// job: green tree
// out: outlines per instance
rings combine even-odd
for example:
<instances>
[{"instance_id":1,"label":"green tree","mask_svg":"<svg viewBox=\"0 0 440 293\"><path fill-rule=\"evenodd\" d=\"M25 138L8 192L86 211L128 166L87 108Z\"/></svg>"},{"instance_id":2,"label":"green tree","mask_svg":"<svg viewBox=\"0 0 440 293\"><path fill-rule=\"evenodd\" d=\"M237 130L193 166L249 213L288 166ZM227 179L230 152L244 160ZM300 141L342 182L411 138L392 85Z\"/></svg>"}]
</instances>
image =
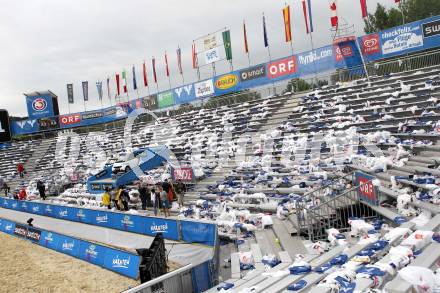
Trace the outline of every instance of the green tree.
<instances>
[{"instance_id":1,"label":"green tree","mask_svg":"<svg viewBox=\"0 0 440 293\"><path fill-rule=\"evenodd\" d=\"M387 10L382 4L377 4L376 11L372 14L368 13L368 17L365 21L364 19L365 25L364 29L365 33L373 33L382 30L401 25L404 21L407 23L419 20L440 14L440 0L401 0L401 3L399 7L393 7ZM402 12L403 10L404 20L402 18Z\"/></svg>"}]
</instances>

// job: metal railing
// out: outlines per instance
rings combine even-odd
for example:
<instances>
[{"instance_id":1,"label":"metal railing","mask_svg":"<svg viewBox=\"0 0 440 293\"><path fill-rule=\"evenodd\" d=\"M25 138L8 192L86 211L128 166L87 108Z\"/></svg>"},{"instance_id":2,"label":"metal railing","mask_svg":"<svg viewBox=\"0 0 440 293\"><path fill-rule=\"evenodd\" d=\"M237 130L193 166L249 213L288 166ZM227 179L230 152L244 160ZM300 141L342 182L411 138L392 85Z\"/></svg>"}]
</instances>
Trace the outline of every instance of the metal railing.
<instances>
[{"instance_id":1,"label":"metal railing","mask_svg":"<svg viewBox=\"0 0 440 293\"><path fill-rule=\"evenodd\" d=\"M352 217L361 217L364 219L370 219L378 217L377 212L373 210L359 199L357 193L359 186L356 186L344 192L331 197L320 203L318 205L307 208L307 203L304 202L298 206L296 211L299 233L312 241L323 240L327 238L327 234L326 231L331 228L337 229L341 232L345 231L349 228L348 219ZM320 200L319 198L314 202L316 203ZM349 176L353 176L353 174L349 174Z\"/></svg>"}]
</instances>

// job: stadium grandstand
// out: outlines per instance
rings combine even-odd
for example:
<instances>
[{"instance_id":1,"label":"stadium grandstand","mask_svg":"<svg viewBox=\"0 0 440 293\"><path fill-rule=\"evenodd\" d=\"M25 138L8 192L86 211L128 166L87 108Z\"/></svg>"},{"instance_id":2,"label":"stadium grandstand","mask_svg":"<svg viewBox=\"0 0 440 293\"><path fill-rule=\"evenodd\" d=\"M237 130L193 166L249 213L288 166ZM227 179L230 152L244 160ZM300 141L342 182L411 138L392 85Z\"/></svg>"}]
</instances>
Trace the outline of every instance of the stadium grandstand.
<instances>
[{"instance_id":1,"label":"stadium grandstand","mask_svg":"<svg viewBox=\"0 0 440 293\"><path fill-rule=\"evenodd\" d=\"M109 79L96 82L101 108L82 112L62 111L58 95L49 90L26 93L27 117L15 117L0 109L0 240L4 248L1 292L122 292L130 293L181 292L268 292L440 292L440 15L355 37L353 27L337 16L336 1L330 1L333 42L329 45L261 63L233 69L230 29L225 28L194 40L191 59L198 80L172 88L150 94L149 82L157 83L155 58L152 63L153 80L147 80L146 62L142 62L142 82L137 84L135 68L114 75L114 105L102 106L103 95L111 98ZM302 0L307 33L313 33L311 3ZM283 13L286 43L291 42L290 6L285 6ZM67 84L68 107L75 103L73 84ZM221 61L231 66L226 73L217 73L215 65ZM89 99L88 82L81 82L84 105ZM263 15L263 38L270 55L265 16ZM204 65L213 68L212 77L201 78ZM131 94L128 88L149 90L146 96ZM246 28L243 24L245 49L248 54ZM362 15L366 17L366 1L361 1ZM182 78L180 46L177 55ZM165 52L166 71L169 78L168 58ZM57 270L66 274L50 277ZM29 274L16 273L29 268ZM42 268L31 271L34 265Z\"/></svg>"}]
</instances>

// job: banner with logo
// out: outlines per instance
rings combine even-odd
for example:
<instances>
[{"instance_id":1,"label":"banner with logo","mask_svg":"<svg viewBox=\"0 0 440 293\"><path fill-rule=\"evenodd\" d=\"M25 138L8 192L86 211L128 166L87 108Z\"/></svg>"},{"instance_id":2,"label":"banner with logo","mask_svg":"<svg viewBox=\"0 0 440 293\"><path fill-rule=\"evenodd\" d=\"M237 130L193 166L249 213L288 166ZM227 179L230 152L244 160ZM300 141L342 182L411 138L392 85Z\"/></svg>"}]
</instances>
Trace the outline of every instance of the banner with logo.
<instances>
[{"instance_id":1,"label":"banner with logo","mask_svg":"<svg viewBox=\"0 0 440 293\"><path fill-rule=\"evenodd\" d=\"M207 51L203 52L203 54L205 57L205 62L206 64L210 64L216 62L220 60L220 53L219 48L214 48Z\"/></svg>"},{"instance_id":2,"label":"banner with logo","mask_svg":"<svg viewBox=\"0 0 440 293\"><path fill-rule=\"evenodd\" d=\"M224 94L230 92L236 91L238 87L239 81L239 76L235 73L232 73L220 76L215 79L215 93L218 95Z\"/></svg>"},{"instance_id":3,"label":"banner with logo","mask_svg":"<svg viewBox=\"0 0 440 293\"><path fill-rule=\"evenodd\" d=\"M2 220L0 228L2 232L13 235L15 230L15 224L14 222L3 219Z\"/></svg>"},{"instance_id":4,"label":"banner with logo","mask_svg":"<svg viewBox=\"0 0 440 293\"><path fill-rule=\"evenodd\" d=\"M107 269L129 277L135 279L137 279L139 273L140 257L133 254L110 248L107 247L104 260L103 267Z\"/></svg>"},{"instance_id":5,"label":"banner with logo","mask_svg":"<svg viewBox=\"0 0 440 293\"><path fill-rule=\"evenodd\" d=\"M83 260L94 264L99 266L103 266L104 264L105 256L107 252L107 247L81 240L79 246L79 255L78 257Z\"/></svg>"},{"instance_id":6,"label":"banner with logo","mask_svg":"<svg viewBox=\"0 0 440 293\"><path fill-rule=\"evenodd\" d=\"M29 119L36 119L54 116L52 96L48 95L38 95L36 96L27 96L26 99L28 114Z\"/></svg>"},{"instance_id":7,"label":"banner with logo","mask_svg":"<svg viewBox=\"0 0 440 293\"><path fill-rule=\"evenodd\" d=\"M159 218L146 217L142 217L142 227L146 227L143 233L147 235L154 236L158 233L163 233L164 238L174 240L179 240L178 223L174 220L170 220Z\"/></svg>"},{"instance_id":8,"label":"banner with logo","mask_svg":"<svg viewBox=\"0 0 440 293\"><path fill-rule=\"evenodd\" d=\"M214 94L214 88L212 79L210 79L208 80L202 81L194 84L195 90L195 94L196 98L203 98L211 96Z\"/></svg>"},{"instance_id":9,"label":"banner with logo","mask_svg":"<svg viewBox=\"0 0 440 293\"><path fill-rule=\"evenodd\" d=\"M157 94L157 100L158 108L160 109L172 106L174 105L174 100L173 93L170 91L166 92Z\"/></svg>"},{"instance_id":10,"label":"banner with logo","mask_svg":"<svg viewBox=\"0 0 440 293\"><path fill-rule=\"evenodd\" d=\"M355 184L357 187L357 193L359 200L364 201L370 204L375 205L379 205L378 191L377 186L374 186L372 182L375 178L375 177L365 173L357 171L356 173L355 171Z\"/></svg>"},{"instance_id":11,"label":"banner with logo","mask_svg":"<svg viewBox=\"0 0 440 293\"><path fill-rule=\"evenodd\" d=\"M180 221L182 237L182 240L189 243L196 243L203 244L211 246L215 246L216 236L216 225L212 224L196 222L186 221Z\"/></svg>"},{"instance_id":12,"label":"banner with logo","mask_svg":"<svg viewBox=\"0 0 440 293\"><path fill-rule=\"evenodd\" d=\"M28 120L12 121L11 122L11 131L12 135L18 135L35 133L40 131L39 129L39 125L37 119L26 119Z\"/></svg>"},{"instance_id":13,"label":"banner with logo","mask_svg":"<svg viewBox=\"0 0 440 293\"><path fill-rule=\"evenodd\" d=\"M194 173L192 168L188 167L183 167L181 168L171 168L171 172L172 180L175 182L179 180L185 183L190 183L195 182L195 178Z\"/></svg>"},{"instance_id":14,"label":"banner with logo","mask_svg":"<svg viewBox=\"0 0 440 293\"><path fill-rule=\"evenodd\" d=\"M194 84L190 84L174 89L173 94L175 103L178 104L188 103L193 101L196 99L194 87Z\"/></svg>"},{"instance_id":15,"label":"banner with logo","mask_svg":"<svg viewBox=\"0 0 440 293\"><path fill-rule=\"evenodd\" d=\"M45 131L50 130L59 129L60 125L59 124L58 117L48 117L46 118L42 118L38 119L38 123L40 131Z\"/></svg>"}]
</instances>

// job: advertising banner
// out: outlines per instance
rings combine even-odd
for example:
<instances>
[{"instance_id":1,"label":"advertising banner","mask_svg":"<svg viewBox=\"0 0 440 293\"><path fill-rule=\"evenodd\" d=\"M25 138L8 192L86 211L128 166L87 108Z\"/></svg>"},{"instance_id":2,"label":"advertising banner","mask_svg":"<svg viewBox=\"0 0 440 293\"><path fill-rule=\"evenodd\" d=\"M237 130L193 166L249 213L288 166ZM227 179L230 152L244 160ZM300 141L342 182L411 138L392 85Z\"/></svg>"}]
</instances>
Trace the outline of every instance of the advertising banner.
<instances>
[{"instance_id":1,"label":"advertising banner","mask_svg":"<svg viewBox=\"0 0 440 293\"><path fill-rule=\"evenodd\" d=\"M179 180L185 183L190 183L195 182L195 178L194 174L193 169L189 167L185 168L184 167L182 168L172 168L171 172L172 178L172 179L174 182Z\"/></svg>"},{"instance_id":2,"label":"advertising banner","mask_svg":"<svg viewBox=\"0 0 440 293\"><path fill-rule=\"evenodd\" d=\"M268 64L268 78L273 79L281 77L288 75L292 75L297 72L297 65L296 56L290 56L290 57L279 60Z\"/></svg>"},{"instance_id":3,"label":"advertising banner","mask_svg":"<svg viewBox=\"0 0 440 293\"><path fill-rule=\"evenodd\" d=\"M27 230L26 238L31 241L35 243L39 243L41 238L42 231L38 229L32 227L28 227Z\"/></svg>"},{"instance_id":4,"label":"advertising banner","mask_svg":"<svg viewBox=\"0 0 440 293\"><path fill-rule=\"evenodd\" d=\"M266 69L265 65L259 65L247 69L241 70L239 71L240 81L243 82L249 81L266 77Z\"/></svg>"},{"instance_id":5,"label":"advertising banner","mask_svg":"<svg viewBox=\"0 0 440 293\"><path fill-rule=\"evenodd\" d=\"M235 90L236 86L238 85L239 79L238 74L237 76L234 72L229 74L223 75L216 78L215 83L216 90L225 91L230 91Z\"/></svg>"},{"instance_id":6,"label":"advertising banner","mask_svg":"<svg viewBox=\"0 0 440 293\"><path fill-rule=\"evenodd\" d=\"M38 119L38 123L40 131L44 131L58 129L59 127L58 117L46 117L48 118L44 118Z\"/></svg>"},{"instance_id":7,"label":"advertising banner","mask_svg":"<svg viewBox=\"0 0 440 293\"><path fill-rule=\"evenodd\" d=\"M214 94L214 88L212 79L211 79L200 82L196 83L195 82L194 88L195 86L195 94L197 98L202 98L210 96Z\"/></svg>"},{"instance_id":8,"label":"advertising banner","mask_svg":"<svg viewBox=\"0 0 440 293\"><path fill-rule=\"evenodd\" d=\"M297 59L298 71L301 76L304 76L335 69L337 60L336 61L334 48L331 46L328 46L320 48L314 50L298 54Z\"/></svg>"},{"instance_id":9,"label":"advertising banner","mask_svg":"<svg viewBox=\"0 0 440 293\"><path fill-rule=\"evenodd\" d=\"M154 236L158 233L162 233L165 239L179 240L178 226L177 221L173 220L169 220L157 218L142 217L142 222L141 226L145 227L145 231L141 232L147 235Z\"/></svg>"},{"instance_id":10,"label":"advertising banner","mask_svg":"<svg viewBox=\"0 0 440 293\"><path fill-rule=\"evenodd\" d=\"M72 125L79 125L81 122L81 114L68 114L70 115L66 115L60 116L59 121L61 126Z\"/></svg>"},{"instance_id":11,"label":"advertising banner","mask_svg":"<svg viewBox=\"0 0 440 293\"><path fill-rule=\"evenodd\" d=\"M46 231L42 231L39 244L44 247L45 247L49 248L53 250L57 250L57 248L61 239L60 235L59 235L55 233Z\"/></svg>"},{"instance_id":12,"label":"advertising banner","mask_svg":"<svg viewBox=\"0 0 440 293\"><path fill-rule=\"evenodd\" d=\"M206 64L210 64L216 62L220 60L220 53L219 48L214 48L207 51L203 52L204 57L205 55L205 60Z\"/></svg>"},{"instance_id":13,"label":"advertising banner","mask_svg":"<svg viewBox=\"0 0 440 293\"><path fill-rule=\"evenodd\" d=\"M137 278L139 271L140 258L137 256L117 250L111 248L107 248L103 267L107 269L132 278Z\"/></svg>"},{"instance_id":14,"label":"advertising banner","mask_svg":"<svg viewBox=\"0 0 440 293\"><path fill-rule=\"evenodd\" d=\"M419 23L414 23L381 32L382 54L386 57L387 55L399 53L406 50L414 48L423 46L423 36L422 29Z\"/></svg>"},{"instance_id":15,"label":"advertising banner","mask_svg":"<svg viewBox=\"0 0 440 293\"><path fill-rule=\"evenodd\" d=\"M80 241L79 250L79 258L88 262L92 263L96 265L103 266L104 264L105 255L107 251L107 248L103 246L88 242L84 241Z\"/></svg>"},{"instance_id":16,"label":"advertising banner","mask_svg":"<svg viewBox=\"0 0 440 293\"><path fill-rule=\"evenodd\" d=\"M143 224L142 217L137 216L133 215L129 215L120 213L113 213L112 218L112 228L120 230L143 234Z\"/></svg>"},{"instance_id":17,"label":"advertising banner","mask_svg":"<svg viewBox=\"0 0 440 293\"><path fill-rule=\"evenodd\" d=\"M7 111L5 110L0 110L0 143L8 142L11 141L11 132L9 120L9 115Z\"/></svg>"},{"instance_id":18,"label":"advertising banner","mask_svg":"<svg viewBox=\"0 0 440 293\"><path fill-rule=\"evenodd\" d=\"M173 93L170 91L166 92L157 94L157 100L158 108L160 109L168 107L174 105L174 100Z\"/></svg>"},{"instance_id":19,"label":"advertising banner","mask_svg":"<svg viewBox=\"0 0 440 293\"><path fill-rule=\"evenodd\" d=\"M53 101L51 96L49 95L39 95L35 96L27 96L26 99L28 114L29 119L36 119L55 116L55 114L53 110Z\"/></svg>"},{"instance_id":20,"label":"advertising banner","mask_svg":"<svg viewBox=\"0 0 440 293\"><path fill-rule=\"evenodd\" d=\"M190 102L195 100L196 98L193 84L190 84L174 89L174 100L176 104L181 104Z\"/></svg>"},{"instance_id":21,"label":"advertising banner","mask_svg":"<svg viewBox=\"0 0 440 293\"><path fill-rule=\"evenodd\" d=\"M25 134L35 133L39 131L39 126L37 120L38 119L28 119L26 120L16 121L12 121L11 124L11 129L12 135L16 135Z\"/></svg>"},{"instance_id":22,"label":"advertising banner","mask_svg":"<svg viewBox=\"0 0 440 293\"><path fill-rule=\"evenodd\" d=\"M103 111L99 111L101 110L97 111L92 111L86 112L81 115L81 119L84 120L94 119L103 117L104 115Z\"/></svg>"},{"instance_id":23,"label":"advertising banner","mask_svg":"<svg viewBox=\"0 0 440 293\"><path fill-rule=\"evenodd\" d=\"M79 252L80 240L70 237L62 235L59 235L60 239L58 242L57 251L67 254L74 257L79 257Z\"/></svg>"},{"instance_id":24,"label":"advertising banner","mask_svg":"<svg viewBox=\"0 0 440 293\"><path fill-rule=\"evenodd\" d=\"M13 234L22 238L26 238L27 232L27 227L23 225L19 224L16 224L14 228L14 230Z\"/></svg>"},{"instance_id":25,"label":"advertising banner","mask_svg":"<svg viewBox=\"0 0 440 293\"><path fill-rule=\"evenodd\" d=\"M373 185L372 180L376 178L372 176L371 175L360 172L356 171L358 172L355 172L355 185L358 186L357 191L358 196L359 200L364 201L370 204L375 205L379 205L378 192L377 187Z\"/></svg>"},{"instance_id":26,"label":"advertising banner","mask_svg":"<svg viewBox=\"0 0 440 293\"><path fill-rule=\"evenodd\" d=\"M156 96L155 95L151 96L142 98L142 103L143 107L149 110L156 110L158 108Z\"/></svg>"},{"instance_id":27,"label":"advertising banner","mask_svg":"<svg viewBox=\"0 0 440 293\"><path fill-rule=\"evenodd\" d=\"M74 84L67 84L67 88L68 102L69 104L73 104L74 102L73 85Z\"/></svg>"},{"instance_id":28,"label":"advertising banner","mask_svg":"<svg viewBox=\"0 0 440 293\"><path fill-rule=\"evenodd\" d=\"M213 246L215 245L216 235L216 225L214 224L196 222L184 221L180 221L181 224L182 240L189 243L198 243Z\"/></svg>"},{"instance_id":29,"label":"advertising banner","mask_svg":"<svg viewBox=\"0 0 440 293\"><path fill-rule=\"evenodd\" d=\"M9 234L13 235L15 230L15 223L4 219L2 219L2 224L1 228L3 232Z\"/></svg>"}]
</instances>

